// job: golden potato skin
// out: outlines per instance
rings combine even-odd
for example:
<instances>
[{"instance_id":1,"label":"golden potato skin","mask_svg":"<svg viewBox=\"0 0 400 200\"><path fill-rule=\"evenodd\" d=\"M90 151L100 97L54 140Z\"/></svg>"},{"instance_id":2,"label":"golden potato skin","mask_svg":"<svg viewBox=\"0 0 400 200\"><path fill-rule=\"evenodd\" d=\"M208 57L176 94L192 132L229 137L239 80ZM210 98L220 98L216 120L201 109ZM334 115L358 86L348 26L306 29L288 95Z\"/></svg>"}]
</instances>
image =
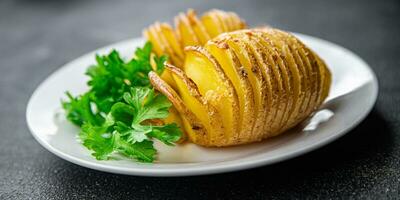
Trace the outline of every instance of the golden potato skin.
<instances>
[{"instance_id":1,"label":"golden potato skin","mask_svg":"<svg viewBox=\"0 0 400 200\"><path fill-rule=\"evenodd\" d=\"M186 13L179 13L174 19L175 28L166 23L161 23L157 22L144 29L143 34L145 38L153 44L154 48L153 50L158 56L163 55L168 55L170 63L180 68L182 67L185 57L184 48L187 46L192 46L197 45L201 46L214 37L222 33L242 29L246 27L246 23L234 13L215 9L209 11L205 13L199 18L193 9L189 9Z\"/></svg>"},{"instance_id":2,"label":"golden potato skin","mask_svg":"<svg viewBox=\"0 0 400 200\"><path fill-rule=\"evenodd\" d=\"M249 143L276 136L295 126L309 117L317 110L328 96L332 78L329 69L321 58L294 36L289 33L274 28L257 28L240 30L221 34L210 40L201 48L207 56L196 58L196 54L191 54L190 59L185 61L179 76L174 76L175 80L182 82L189 82L197 87L203 88L201 92L204 95L209 93L226 98L226 94L218 94L218 92L231 90L238 95L227 95L234 101L238 102L238 111L234 114L239 128L237 133L228 133L226 127L218 125L218 130L214 130L216 119L223 123L226 118L233 119L233 116L225 116L220 113L228 113L223 106L216 106L212 113L221 119L208 116L208 120L198 120L193 117L186 117L188 109L194 117L198 114L185 99L166 93L157 81L151 81L155 88L165 95L179 107L186 107L177 109L183 119L192 118L197 121L189 124L200 123L210 123L200 125L206 128L202 134L195 134L195 138L189 134L189 140L197 144L207 146L229 146ZM213 80L212 76L205 76L202 66L208 68L212 68L225 74L227 84L224 90L217 87L203 87L203 84L210 84ZM211 98L204 102L204 106L219 105ZM235 26L231 21L219 29L223 31ZM209 59L207 66L201 64L196 59ZM213 14L209 18L216 18L220 21L224 16ZM209 20L207 26L218 26L218 23L212 24ZM246 127L241 125L243 121L248 122ZM224 137L218 136L214 134L225 134ZM197 76L196 70L203 76ZM247 110L251 104L252 111ZM182 93L181 88L176 94ZM233 136L237 137L234 139L228 139ZM215 101L221 99L215 97ZM184 74L190 71L188 75Z\"/></svg>"}]
</instances>

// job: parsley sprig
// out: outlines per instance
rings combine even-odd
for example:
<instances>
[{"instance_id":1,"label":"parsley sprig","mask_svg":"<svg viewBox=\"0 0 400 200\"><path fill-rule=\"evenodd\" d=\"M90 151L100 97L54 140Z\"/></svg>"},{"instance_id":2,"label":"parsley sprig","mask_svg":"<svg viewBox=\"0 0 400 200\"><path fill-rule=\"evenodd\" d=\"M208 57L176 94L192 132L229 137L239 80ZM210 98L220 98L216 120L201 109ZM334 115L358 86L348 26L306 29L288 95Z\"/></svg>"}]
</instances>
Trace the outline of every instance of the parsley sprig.
<instances>
[{"instance_id":1,"label":"parsley sprig","mask_svg":"<svg viewBox=\"0 0 400 200\"><path fill-rule=\"evenodd\" d=\"M92 154L96 159L103 160L109 159L113 153L119 153L127 157L143 162L153 162L156 155L156 150L153 146L153 139L157 139L167 145L172 145L181 138L182 133L176 123L160 125L151 122L154 120L165 119L169 114L168 110L172 105L164 95L156 93L151 86L147 74L152 71L151 60L152 58L156 66L154 70L158 73L162 73L167 56L151 57L151 43L147 42L143 48L138 48L135 52L135 57L126 63L114 49L110 54L103 56L96 55L96 65L89 67L86 73L90 78L87 85L91 88L85 93L75 97L67 92L68 101L61 101L68 120L81 127L79 137L82 141L83 145L93 152Z\"/></svg>"}]
</instances>

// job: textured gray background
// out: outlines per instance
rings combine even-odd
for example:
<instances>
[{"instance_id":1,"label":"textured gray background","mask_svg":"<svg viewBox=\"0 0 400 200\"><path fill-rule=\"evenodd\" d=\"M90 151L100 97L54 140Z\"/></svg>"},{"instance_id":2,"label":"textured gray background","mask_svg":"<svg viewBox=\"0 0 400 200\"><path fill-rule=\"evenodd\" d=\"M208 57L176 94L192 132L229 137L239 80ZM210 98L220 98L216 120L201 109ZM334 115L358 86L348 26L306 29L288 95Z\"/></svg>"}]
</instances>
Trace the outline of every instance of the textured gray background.
<instances>
[{"instance_id":1,"label":"textured gray background","mask_svg":"<svg viewBox=\"0 0 400 200\"><path fill-rule=\"evenodd\" d=\"M230 197L231 199L290 198L385 198L400 199L400 109L400 54L400 1L394 1L264 1L213 1L182 3L184 1L80 1L76 0L54 1L24 0L16 1L0 0L0 199L124 199L208 199ZM252 25L269 24L283 29L305 33L326 39L344 46L357 53L368 62L377 74L380 82L380 94L375 108L365 121L347 135L335 142L316 151L292 160L270 166L239 172L209 176L174 178L153 178L125 176L104 173L84 168L65 161L48 152L35 141L28 131L24 117L26 105L29 97L38 84L52 72L67 62L89 51L111 43L141 35L141 29L156 20L170 20L178 11L182 11L191 6L201 12L214 7L235 11Z\"/></svg>"}]
</instances>

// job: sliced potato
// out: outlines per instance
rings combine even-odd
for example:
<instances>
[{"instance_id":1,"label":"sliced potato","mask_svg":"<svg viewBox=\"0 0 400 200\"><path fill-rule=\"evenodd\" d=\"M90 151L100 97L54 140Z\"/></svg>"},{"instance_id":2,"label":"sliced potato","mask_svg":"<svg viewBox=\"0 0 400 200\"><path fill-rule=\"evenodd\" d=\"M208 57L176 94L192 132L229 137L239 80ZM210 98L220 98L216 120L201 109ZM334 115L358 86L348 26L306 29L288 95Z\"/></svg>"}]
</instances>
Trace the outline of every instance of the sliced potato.
<instances>
[{"instance_id":1,"label":"sliced potato","mask_svg":"<svg viewBox=\"0 0 400 200\"><path fill-rule=\"evenodd\" d=\"M182 129L185 130L184 127L184 125L181 117L179 113L176 109L176 108L172 106L169 110L169 114L167 118L163 119L164 124L168 124L175 123ZM185 131L184 130L183 134L178 142L179 143L181 143L187 140L187 135Z\"/></svg>"},{"instance_id":2,"label":"sliced potato","mask_svg":"<svg viewBox=\"0 0 400 200\"><path fill-rule=\"evenodd\" d=\"M316 88L316 94L317 94L315 99L314 102L311 103L311 107L312 106L310 110L313 111L318 108L322 98L324 79L324 68L318 65L319 64L313 52L307 47L304 44L300 43L302 47L306 53L306 56L310 63L312 67L312 72L316 80L316 84L315 82Z\"/></svg>"},{"instance_id":3,"label":"sliced potato","mask_svg":"<svg viewBox=\"0 0 400 200\"><path fill-rule=\"evenodd\" d=\"M206 13L201 17L201 21L204 25L207 31L211 38L213 38L220 34L224 32L223 30L223 26L222 28L218 18L215 13L215 10L213 10Z\"/></svg>"},{"instance_id":4,"label":"sliced potato","mask_svg":"<svg viewBox=\"0 0 400 200\"><path fill-rule=\"evenodd\" d=\"M178 39L178 37L173 29L170 25L166 23L162 23L160 27L163 35L165 36L168 42L171 46L176 55L182 60L182 64L185 56L182 45Z\"/></svg>"},{"instance_id":5,"label":"sliced potato","mask_svg":"<svg viewBox=\"0 0 400 200\"><path fill-rule=\"evenodd\" d=\"M268 52L259 42L257 37L253 37L247 41L258 64L261 73L265 81L265 85L267 90L266 93L266 98L267 104L264 109L266 115L264 119L262 133L261 137L268 135L273 131L273 120L277 118L277 113L279 106L279 101L281 94L284 91L279 89L278 82L282 82L281 81L280 77L276 77L276 73L274 73L273 67L275 64L272 58L272 56L268 56Z\"/></svg>"},{"instance_id":6,"label":"sliced potato","mask_svg":"<svg viewBox=\"0 0 400 200\"><path fill-rule=\"evenodd\" d=\"M186 14L181 13L174 18L175 29L172 29L171 26L165 23L156 23L150 26L143 31L143 35L150 41L152 42L154 47L153 50L157 55L165 54L169 56L171 63L181 68L184 60L184 47L195 45L204 45L207 41L221 33L231 31L245 27L245 23L235 14L231 12L229 13L219 10L212 10L207 12L199 19L193 9L189 9Z\"/></svg>"},{"instance_id":7,"label":"sliced potato","mask_svg":"<svg viewBox=\"0 0 400 200\"><path fill-rule=\"evenodd\" d=\"M311 85L311 79L308 74L306 70L305 64L298 52L296 44L292 41L288 41L288 43L292 43L289 46L296 63L298 63L297 65L300 72L301 85L302 91L301 89L300 97L302 100L300 104L294 112L293 110L293 124L297 124L299 119L303 119L304 114L305 116L305 111L307 110L307 106L309 103L311 96Z\"/></svg>"},{"instance_id":8,"label":"sliced potato","mask_svg":"<svg viewBox=\"0 0 400 200\"><path fill-rule=\"evenodd\" d=\"M220 114L223 116L222 123L227 131L222 135L218 135L217 138L223 137L226 139L230 139L237 140L231 135L237 132L237 123L239 116L235 114L239 112L239 104L237 95L230 80L226 76L217 60L205 49L201 47L187 47L185 50L187 55L183 69L189 78L193 80L198 86L200 92L212 105L216 107Z\"/></svg>"},{"instance_id":9,"label":"sliced potato","mask_svg":"<svg viewBox=\"0 0 400 200\"><path fill-rule=\"evenodd\" d=\"M246 28L246 26L247 26L245 21L240 18L236 13L232 12L228 12L228 14L234 23L234 29L233 29L230 31L236 30L240 30Z\"/></svg>"},{"instance_id":10,"label":"sliced potato","mask_svg":"<svg viewBox=\"0 0 400 200\"><path fill-rule=\"evenodd\" d=\"M314 55L317 61L318 65L323 73L324 81L322 85L322 91L323 89L321 96L318 107L320 106L327 97L329 93L329 87L332 80L331 79L331 74L329 70L326 66L325 62L315 53L313 52Z\"/></svg>"},{"instance_id":11,"label":"sliced potato","mask_svg":"<svg viewBox=\"0 0 400 200\"><path fill-rule=\"evenodd\" d=\"M156 34L158 38L158 39L161 43L165 53L166 51L171 57L170 61L175 64L180 66L181 65L182 65L183 58L179 56L177 52L173 50L173 45L168 42L168 40L165 35L162 31L161 24L157 22L156 22L152 28L150 28L150 31L154 31L154 34Z\"/></svg>"},{"instance_id":12,"label":"sliced potato","mask_svg":"<svg viewBox=\"0 0 400 200\"><path fill-rule=\"evenodd\" d=\"M324 65L326 79L324 80L326 80L324 86L324 91L325 91L323 95L323 99L320 103L322 104L325 99L326 101L326 98L328 98L330 92L330 88L332 81L332 74L326 65L324 61L320 60L324 63L325 67Z\"/></svg>"},{"instance_id":13,"label":"sliced potato","mask_svg":"<svg viewBox=\"0 0 400 200\"><path fill-rule=\"evenodd\" d=\"M316 76L318 75L315 68L311 63L308 56L309 52L305 48L304 49L302 44L297 38L296 41L298 47L298 51L299 55L303 61L303 63L305 67L305 71L306 71L309 78L308 78L310 82L310 98L306 106L306 108L304 112L303 110L304 115L308 115L314 108L314 104L315 105L318 98L319 78Z\"/></svg>"},{"instance_id":14,"label":"sliced potato","mask_svg":"<svg viewBox=\"0 0 400 200\"><path fill-rule=\"evenodd\" d=\"M232 16L227 12L222 12L221 14L222 18L225 22L226 26L228 30L228 32L235 30L238 30L235 28L236 26L235 22Z\"/></svg>"},{"instance_id":15,"label":"sliced potato","mask_svg":"<svg viewBox=\"0 0 400 200\"><path fill-rule=\"evenodd\" d=\"M263 32L259 31L259 32L255 31L255 32L249 35L253 35L259 39L258 41L267 53L266 54L270 56L268 60L272 68L273 72L275 76L278 80L277 81L278 87L280 91L280 96L279 102L280 102L278 110L276 117L272 123L272 128L271 134L279 134L279 130L282 130L282 124L288 115L287 108L291 106L292 103L291 90L289 83L289 77L284 62L280 56L279 52L272 41L267 37L265 36ZM273 135L268 135L266 137L270 137Z\"/></svg>"},{"instance_id":16,"label":"sliced potato","mask_svg":"<svg viewBox=\"0 0 400 200\"><path fill-rule=\"evenodd\" d=\"M301 106L302 106L305 99L304 96L306 89L304 84L305 82L304 77L304 73L301 71L302 63L295 61L293 53L289 46L295 46L287 41L286 38L288 38L285 34L284 39L280 32L274 31L274 29L270 29L266 32L269 32L278 42L279 40L283 53L286 62L289 70L293 78L292 80L294 96L294 102L291 107L289 111L289 116L285 126L288 128L294 126L297 122L297 117L300 113L299 112Z\"/></svg>"},{"instance_id":17,"label":"sliced potato","mask_svg":"<svg viewBox=\"0 0 400 200\"><path fill-rule=\"evenodd\" d=\"M187 131L189 139L198 144L209 146L227 146L247 143L278 135L299 123L311 115L323 102L328 95L332 77L329 70L321 58L294 36L288 33L271 28L258 28L249 30L241 30L222 34L207 42L204 47L194 46L186 47L185 54L186 58L181 70L170 65L166 67L175 82L180 100L193 116L187 115L185 109L178 109L184 127L191 130ZM233 14L215 10L206 15L215 18L212 25L221 31L226 31L240 26L241 20ZM205 131L202 137L191 129L194 122L201 123ZM160 36L154 38L164 40ZM177 102L177 106L183 106Z\"/></svg>"},{"instance_id":18,"label":"sliced potato","mask_svg":"<svg viewBox=\"0 0 400 200\"><path fill-rule=\"evenodd\" d=\"M275 133L279 133L281 129L280 125L285 116L285 113L287 108L290 103L290 97L288 85L284 83L286 82L287 84L288 78L284 74L282 71L283 70L280 66L282 61L279 61L280 57L278 56L276 51L272 48L265 48L269 55L267 59L268 59L269 66L272 71L275 78L277 87L279 92L278 103L277 109L275 117L271 123L271 130L268 135L267 135L263 138L270 137ZM267 55L263 55L264 57Z\"/></svg>"},{"instance_id":19,"label":"sliced potato","mask_svg":"<svg viewBox=\"0 0 400 200\"><path fill-rule=\"evenodd\" d=\"M258 118L259 122L260 130L256 136L256 140L261 140L264 134L267 134L268 130L265 125L267 123L272 119L272 108L271 110L272 104L272 97L273 93L270 78L263 75L263 70L267 69L262 61L261 62L262 57L257 51L262 50L259 48L257 48L257 44L253 43L253 39L249 38L246 33L243 39L246 46L250 56L249 57L253 67L250 71L254 74L255 79L253 84L258 88L260 97L260 109Z\"/></svg>"},{"instance_id":20,"label":"sliced potato","mask_svg":"<svg viewBox=\"0 0 400 200\"><path fill-rule=\"evenodd\" d=\"M226 13L222 11L218 10L214 10L214 12L213 12L216 17L217 21L217 24L218 22L220 26L222 31L221 33L228 32L230 31L228 24L228 21L226 17L225 19L225 15Z\"/></svg>"},{"instance_id":21,"label":"sliced potato","mask_svg":"<svg viewBox=\"0 0 400 200\"><path fill-rule=\"evenodd\" d=\"M289 103L286 108L285 115L281 122L280 129L286 129L286 127L290 126L292 121L291 116L297 105L299 105L300 83L299 73L297 67L294 62L288 49L286 44L278 38L277 38L275 34L268 31L263 31L263 35L269 39L275 47L276 50L282 59L282 63L280 65L282 68L283 74L287 76L288 80L287 85L289 89Z\"/></svg>"},{"instance_id":22,"label":"sliced potato","mask_svg":"<svg viewBox=\"0 0 400 200\"><path fill-rule=\"evenodd\" d=\"M189 9L187 13L187 17L191 27L193 28L193 30L197 37L200 45L204 44L209 40L211 39L206 29L201 22L197 17L195 12L193 9Z\"/></svg>"},{"instance_id":23,"label":"sliced potato","mask_svg":"<svg viewBox=\"0 0 400 200\"><path fill-rule=\"evenodd\" d=\"M205 138L209 135L207 128L209 128L204 125L204 121L202 121L188 108L186 104L180 96L165 82L154 72L149 72L149 78L154 88L163 94L169 99L176 109L180 114L183 124L185 130L190 140L195 143L203 145L208 145L210 141ZM195 106L201 102L196 101L196 98L194 98ZM186 101L189 102L191 101Z\"/></svg>"},{"instance_id":24,"label":"sliced potato","mask_svg":"<svg viewBox=\"0 0 400 200\"><path fill-rule=\"evenodd\" d=\"M161 78L166 82L175 90L177 89L176 84L171 75L169 71L165 70L164 70L161 75ZM157 69L156 63L155 62L153 58L154 58L154 54L151 54L150 64L151 64L153 70L156 71Z\"/></svg>"},{"instance_id":25,"label":"sliced potato","mask_svg":"<svg viewBox=\"0 0 400 200\"><path fill-rule=\"evenodd\" d=\"M198 38L197 38L192 26L191 26L187 16L182 13L179 14L179 15L175 17L175 26L177 29L181 38L181 42L183 47L192 45L196 45L200 44L200 42Z\"/></svg>"},{"instance_id":26,"label":"sliced potato","mask_svg":"<svg viewBox=\"0 0 400 200\"><path fill-rule=\"evenodd\" d=\"M294 124L297 124L299 120L303 120L305 115L309 112L306 111L309 109L310 102L312 99L313 94L312 89L314 82L313 77L311 77L311 68L309 65L309 61L305 59L302 55L304 51L300 45L299 45L298 41L295 37L288 33L275 29L274 31L279 35L281 39L286 41L289 45L288 46L290 49L300 72L301 83L303 96L304 99L298 110L294 111L298 115L293 119L295 120Z\"/></svg>"},{"instance_id":27,"label":"sliced potato","mask_svg":"<svg viewBox=\"0 0 400 200\"><path fill-rule=\"evenodd\" d=\"M256 53L258 54L252 54L256 59L258 55L259 60L257 61L261 61L263 62L258 62L258 66L260 69L261 73L266 80L272 80L269 78L275 78L269 74L267 74L269 71L269 67L268 69L269 64L267 61L266 57L267 53L263 53L264 48L257 48L258 51ZM267 116L264 120L263 136L266 133L265 129L266 130L270 131L273 123L272 120L276 121L276 117L272 117L277 113L272 110L267 114L272 116ZM274 86L278 87L276 86L278 85L273 83L278 83L282 86L282 81L273 81L268 84L271 90ZM231 33L237 35L238 34L238 35L242 34L247 35L247 31L238 31L239 33ZM252 38L252 46L256 47L256 42L255 38ZM279 99L279 97L285 92L281 91L283 92L279 92L279 95L276 95L274 99ZM245 40L243 36L237 36L240 37L236 39L240 40ZM276 72L279 76L280 78L280 73L276 71ZM244 52L244 50L248 51L248 49L242 49ZM259 47L263 47L263 45L259 45ZM267 65L266 63L268 63L268 67ZM250 53L247 54L250 55Z\"/></svg>"},{"instance_id":28,"label":"sliced potato","mask_svg":"<svg viewBox=\"0 0 400 200\"><path fill-rule=\"evenodd\" d=\"M239 118L236 124L240 127L234 132L232 132L238 140L238 142L246 143L248 140L248 134L252 132L252 127L254 119L254 113L253 115L254 105L254 96L250 81L247 79L246 74L240 64L239 60L235 54L226 45L222 45L212 42L208 42L205 47L215 58L220 65L224 72L231 81L234 87L238 97L239 105L239 114L234 116Z\"/></svg>"},{"instance_id":29,"label":"sliced potato","mask_svg":"<svg viewBox=\"0 0 400 200\"><path fill-rule=\"evenodd\" d=\"M213 105L209 100L202 95L197 86L195 82L191 79L181 70L173 66L167 65L167 69L171 72L178 86L179 93L184 101L186 102L190 101L189 105L191 110L202 120L207 128L209 134L207 138L209 141L209 145L216 146L221 146L220 144L226 143L226 140L224 138L224 124L220 122L223 120L220 113L218 112L218 108Z\"/></svg>"},{"instance_id":30,"label":"sliced potato","mask_svg":"<svg viewBox=\"0 0 400 200\"><path fill-rule=\"evenodd\" d=\"M254 115L255 121L253 127L253 133L251 137L253 141L257 138L261 138L259 136L263 130L263 125L265 118L264 106L266 108L266 103L265 99L266 93L265 83L257 62L256 61L254 56L249 47L244 41L245 34L234 35L242 38L241 40L235 39L228 40L227 42L229 46L235 53L239 60L242 66L246 73L246 77L251 84L254 96Z\"/></svg>"},{"instance_id":31,"label":"sliced potato","mask_svg":"<svg viewBox=\"0 0 400 200\"><path fill-rule=\"evenodd\" d=\"M149 27L143 31L143 35L152 43L153 47L153 49L152 49L154 53L159 56L163 54L164 52L163 44L161 42L157 35L158 34L154 35L154 31L149 31L154 28L151 26Z\"/></svg>"}]
</instances>

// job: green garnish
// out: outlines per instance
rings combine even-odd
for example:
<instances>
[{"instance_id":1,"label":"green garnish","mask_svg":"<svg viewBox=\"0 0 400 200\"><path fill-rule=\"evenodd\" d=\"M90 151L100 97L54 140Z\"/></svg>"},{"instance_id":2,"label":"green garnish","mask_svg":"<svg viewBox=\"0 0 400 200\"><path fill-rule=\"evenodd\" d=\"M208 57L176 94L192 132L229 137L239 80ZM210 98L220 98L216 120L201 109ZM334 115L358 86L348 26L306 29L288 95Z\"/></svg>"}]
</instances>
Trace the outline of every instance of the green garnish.
<instances>
[{"instance_id":1,"label":"green garnish","mask_svg":"<svg viewBox=\"0 0 400 200\"><path fill-rule=\"evenodd\" d=\"M91 79L88 81L89 91L81 95L74 97L67 91L68 101L61 101L68 120L81 127L79 136L84 146L93 151L92 155L97 159L102 160L110 159L111 155L116 152L141 162L153 162L156 155L156 150L153 145L153 139L157 139L167 145L172 145L181 138L182 133L177 124L154 125L150 120L157 120L166 118L169 114L168 110L172 105L164 95L155 93L149 81L147 74L153 69L150 63L151 59L151 43L147 42L143 48L138 48L135 52L135 57L126 63L115 50L105 56L96 56L97 64L89 67L86 73ZM164 63L167 59L167 56L154 56L153 60L156 65L156 72L161 74L164 68Z\"/></svg>"}]
</instances>

